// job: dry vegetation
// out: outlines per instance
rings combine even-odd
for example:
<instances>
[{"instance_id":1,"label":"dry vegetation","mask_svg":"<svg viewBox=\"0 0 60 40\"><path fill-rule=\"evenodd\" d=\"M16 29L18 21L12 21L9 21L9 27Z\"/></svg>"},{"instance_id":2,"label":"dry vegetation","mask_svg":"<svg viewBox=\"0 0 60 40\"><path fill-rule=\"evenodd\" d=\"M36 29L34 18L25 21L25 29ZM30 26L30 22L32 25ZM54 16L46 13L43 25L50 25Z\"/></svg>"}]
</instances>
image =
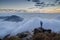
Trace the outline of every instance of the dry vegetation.
<instances>
[{"instance_id":1,"label":"dry vegetation","mask_svg":"<svg viewBox=\"0 0 60 40\"><path fill-rule=\"evenodd\" d=\"M33 35L30 34L29 32L20 33L14 36L11 36L9 37L9 35L6 36L6 37L3 39L2 40L60 40L60 33L54 33L54 32L49 33L49 32L39 32L39 30L37 30L38 32L37 33L33 33ZM28 35L31 35L30 37ZM34 32L34 31L33 31ZM1 39L0 40L1 40Z\"/></svg>"},{"instance_id":2,"label":"dry vegetation","mask_svg":"<svg viewBox=\"0 0 60 40\"><path fill-rule=\"evenodd\" d=\"M60 40L60 34L52 33L38 33L34 35L33 36L33 40Z\"/></svg>"},{"instance_id":3,"label":"dry vegetation","mask_svg":"<svg viewBox=\"0 0 60 40\"><path fill-rule=\"evenodd\" d=\"M6 40L23 40L21 38L14 36L12 36L8 38L3 39Z\"/></svg>"}]
</instances>

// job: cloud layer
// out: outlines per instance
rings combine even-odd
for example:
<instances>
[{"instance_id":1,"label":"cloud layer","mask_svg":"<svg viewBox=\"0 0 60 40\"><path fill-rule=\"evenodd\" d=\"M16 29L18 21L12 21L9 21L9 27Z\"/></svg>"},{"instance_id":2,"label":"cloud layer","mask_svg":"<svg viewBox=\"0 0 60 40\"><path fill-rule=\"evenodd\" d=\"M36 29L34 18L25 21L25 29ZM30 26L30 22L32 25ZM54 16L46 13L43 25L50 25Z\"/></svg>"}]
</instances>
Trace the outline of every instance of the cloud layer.
<instances>
[{"instance_id":1,"label":"cloud layer","mask_svg":"<svg viewBox=\"0 0 60 40\"><path fill-rule=\"evenodd\" d=\"M29 0L36 3L35 4L34 6L38 7L42 8L40 7L44 7L55 6L60 5L60 0Z\"/></svg>"}]
</instances>

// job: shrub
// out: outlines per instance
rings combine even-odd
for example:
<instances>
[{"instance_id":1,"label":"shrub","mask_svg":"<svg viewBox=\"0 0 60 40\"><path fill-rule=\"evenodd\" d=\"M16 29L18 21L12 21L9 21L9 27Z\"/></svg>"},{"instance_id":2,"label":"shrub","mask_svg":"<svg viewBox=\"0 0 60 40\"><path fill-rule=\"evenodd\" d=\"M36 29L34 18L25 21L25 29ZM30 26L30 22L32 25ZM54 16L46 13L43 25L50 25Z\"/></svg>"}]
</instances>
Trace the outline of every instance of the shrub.
<instances>
[{"instance_id":1,"label":"shrub","mask_svg":"<svg viewBox=\"0 0 60 40\"><path fill-rule=\"evenodd\" d=\"M47 37L46 34L43 33L39 33L34 35L33 36L33 40L49 40L49 39L48 35Z\"/></svg>"},{"instance_id":2,"label":"shrub","mask_svg":"<svg viewBox=\"0 0 60 40\"><path fill-rule=\"evenodd\" d=\"M11 36L11 37L4 39L7 40L21 40L21 38L15 36Z\"/></svg>"},{"instance_id":3,"label":"shrub","mask_svg":"<svg viewBox=\"0 0 60 40\"><path fill-rule=\"evenodd\" d=\"M60 35L56 35L52 40L60 40Z\"/></svg>"}]
</instances>

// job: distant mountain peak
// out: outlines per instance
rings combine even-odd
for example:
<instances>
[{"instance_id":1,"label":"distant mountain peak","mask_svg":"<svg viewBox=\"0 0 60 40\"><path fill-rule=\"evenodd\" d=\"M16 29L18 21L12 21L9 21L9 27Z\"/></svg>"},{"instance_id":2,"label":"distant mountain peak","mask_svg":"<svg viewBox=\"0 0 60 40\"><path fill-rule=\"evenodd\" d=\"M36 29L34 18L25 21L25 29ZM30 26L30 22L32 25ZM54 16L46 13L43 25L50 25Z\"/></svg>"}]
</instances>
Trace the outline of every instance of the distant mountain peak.
<instances>
[{"instance_id":1,"label":"distant mountain peak","mask_svg":"<svg viewBox=\"0 0 60 40\"><path fill-rule=\"evenodd\" d=\"M23 18L20 17L15 15L11 15L13 16L9 16L4 19L4 21L8 21L17 22L23 21Z\"/></svg>"}]
</instances>

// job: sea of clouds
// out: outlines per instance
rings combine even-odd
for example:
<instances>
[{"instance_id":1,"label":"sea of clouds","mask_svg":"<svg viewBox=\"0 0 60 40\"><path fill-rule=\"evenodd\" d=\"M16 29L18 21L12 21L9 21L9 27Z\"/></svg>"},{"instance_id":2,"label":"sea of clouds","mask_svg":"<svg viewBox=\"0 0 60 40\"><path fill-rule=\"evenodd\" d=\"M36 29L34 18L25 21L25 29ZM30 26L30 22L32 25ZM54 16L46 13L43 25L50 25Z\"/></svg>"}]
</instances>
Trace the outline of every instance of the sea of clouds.
<instances>
[{"instance_id":1,"label":"sea of clouds","mask_svg":"<svg viewBox=\"0 0 60 40\"><path fill-rule=\"evenodd\" d=\"M58 16L56 18L54 17L54 19L49 19L49 18L34 17L32 16L31 18L30 17L25 17L25 18L23 16L24 20L19 22L12 22L12 21L3 21L3 19L0 19L0 36L2 38L7 35L7 34L16 35L17 33L20 33L25 31L32 31L33 29L40 27L40 21L42 21L43 22L43 28L45 28L45 29L51 29L52 30L52 33L54 31L54 32L59 32L60 31L60 20L59 19L60 16ZM58 19L57 18L58 18Z\"/></svg>"}]
</instances>

